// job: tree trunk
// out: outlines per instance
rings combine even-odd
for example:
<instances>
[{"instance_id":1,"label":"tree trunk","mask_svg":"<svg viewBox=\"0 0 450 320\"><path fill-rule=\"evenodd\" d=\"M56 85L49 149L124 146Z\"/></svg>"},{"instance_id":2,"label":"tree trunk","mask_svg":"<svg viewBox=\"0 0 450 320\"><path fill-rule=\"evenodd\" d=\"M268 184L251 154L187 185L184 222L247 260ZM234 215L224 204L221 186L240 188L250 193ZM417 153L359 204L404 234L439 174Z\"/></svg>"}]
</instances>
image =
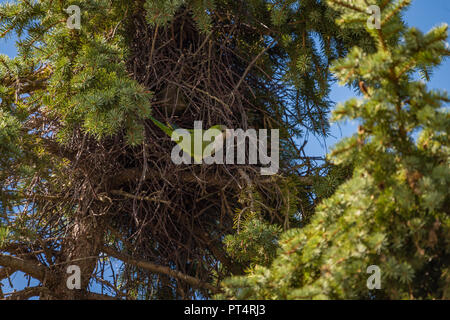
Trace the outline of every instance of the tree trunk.
<instances>
[{"instance_id":1,"label":"tree trunk","mask_svg":"<svg viewBox=\"0 0 450 320\"><path fill-rule=\"evenodd\" d=\"M61 251L63 255L60 259L60 264L58 264L55 271L58 276L48 286L51 292L56 293L53 298L66 300L77 299L87 299L87 291L90 280L95 270L99 254L103 244L105 230L102 225L101 218L94 216L92 210L86 210L85 213L78 211L73 223L69 228L69 233L62 243ZM70 265L74 265L80 267L81 283L81 289L69 289L67 285L67 279L71 274L67 274L67 269Z\"/></svg>"}]
</instances>

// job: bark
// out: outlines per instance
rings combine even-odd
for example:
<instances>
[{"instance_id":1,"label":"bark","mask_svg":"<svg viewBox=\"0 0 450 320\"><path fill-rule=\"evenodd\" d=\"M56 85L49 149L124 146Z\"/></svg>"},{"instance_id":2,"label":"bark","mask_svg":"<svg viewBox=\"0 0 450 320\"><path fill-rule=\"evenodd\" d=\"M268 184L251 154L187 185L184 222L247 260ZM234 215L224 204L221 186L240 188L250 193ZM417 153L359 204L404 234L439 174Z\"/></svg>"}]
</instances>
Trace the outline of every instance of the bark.
<instances>
[{"instance_id":1,"label":"bark","mask_svg":"<svg viewBox=\"0 0 450 320\"><path fill-rule=\"evenodd\" d=\"M88 293L88 286L91 278L95 270L104 239L105 229L100 218L93 215L91 209L84 213L81 211L77 212L72 225L68 234L64 240L61 250L62 255L60 263L55 270L58 275L57 279L48 285L49 289L55 295L54 298L67 300L80 299L88 299L92 298L92 294ZM67 277L70 276L67 272L67 267L71 265L75 265L79 267L81 272L81 290L71 290L67 288Z\"/></svg>"},{"instance_id":2,"label":"bark","mask_svg":"<svg viewBox=\"0 0 450 320\"><path fill-rule=\"evenodd\" d=\"M5 267L9 269L19 270L41 281L45 280L47 273L47 269L46 267L25 259L4 254L0 254L0 265Z\"/></svg>"},{"instance_id":3,"label":"bark","mask_svg":"<svg viewBox=\"0 0 450 320\"><path fill-rule=\"evenodd\" d=\"M111 248L105 247L101 250L110 256L120 260L126 263L128 263L144 269L157 274L161 274L170 276L183 281L189 284L194 287L199 288L210 290L211 292L216 293L220 290L215 287L194 277L184 274L180 272L164 266L159 265L146 261L138 260L125 254L120 253Z\"/></svg>"}]
</instances>

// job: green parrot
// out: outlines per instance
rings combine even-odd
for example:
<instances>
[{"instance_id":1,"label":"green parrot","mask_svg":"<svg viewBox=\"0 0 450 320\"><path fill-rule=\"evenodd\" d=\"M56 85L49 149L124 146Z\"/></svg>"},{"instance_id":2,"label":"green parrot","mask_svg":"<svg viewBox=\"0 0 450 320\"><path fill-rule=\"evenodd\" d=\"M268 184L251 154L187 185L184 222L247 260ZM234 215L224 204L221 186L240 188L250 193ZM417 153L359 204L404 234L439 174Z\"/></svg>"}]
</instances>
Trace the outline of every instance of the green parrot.
<instances>
[{"instance_id":1,"label":"green parrot","mask_svg":"<svg viewBox=\"0 0 450 320\"><path fill-rule=\"evenodd\" d=\"M150 115L150 119L165 133L174 141L179 145L181 149L192 157L197 164L202 163L202 161L205 156L205 151L209 145L210 146L207 151L208 155L212 154L218 144L224 144L224 140L226 136L226 127L222 125L215 125L207 130L204 130L200 128L188 129L181 129L173 125L165 125ZM202 138L207 131L209 138L214 137L214 141L206 141ZM196 139L201 138L201 145L195 143ZM189 139L184 138L188 133Z\"/></svg>"}]
</instances>

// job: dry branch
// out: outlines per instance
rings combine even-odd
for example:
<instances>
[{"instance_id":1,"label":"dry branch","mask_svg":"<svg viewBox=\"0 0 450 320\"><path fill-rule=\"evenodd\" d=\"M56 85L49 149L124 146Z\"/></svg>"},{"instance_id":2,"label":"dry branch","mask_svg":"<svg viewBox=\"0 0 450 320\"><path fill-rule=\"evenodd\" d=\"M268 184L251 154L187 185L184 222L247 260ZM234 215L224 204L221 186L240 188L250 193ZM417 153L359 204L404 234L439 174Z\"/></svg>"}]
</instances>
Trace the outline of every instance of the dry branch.
<instances>
[{"instance_id":1,"label":"dry branch","mask_svg":"<svg viewBox=\"0 0 450 320\"><path fill-rule=\"evenodd\" d=\"M157 274L162 274L170 276L183 281L189 284L194 287L199 288L206 289L216 294L219 290L215 287L196 278L182 273L178 271L159 265L146 261L137 260L125 254L120 253L108 247L105 247L101 250L108 255L122 261L144 269Z\"/></svg>"},{"instance_id":2,"label":"dry branch","mask_svg":"<svg viewBox=\"0 0 450 320\"><path fill-rule=\"evenodd\" d=\"M4 267L19 270L41 281L43 281L48 273L48 269L43 266L28 260L4 254L0 254L0 265Z\"/></svg>"}]
</instances>

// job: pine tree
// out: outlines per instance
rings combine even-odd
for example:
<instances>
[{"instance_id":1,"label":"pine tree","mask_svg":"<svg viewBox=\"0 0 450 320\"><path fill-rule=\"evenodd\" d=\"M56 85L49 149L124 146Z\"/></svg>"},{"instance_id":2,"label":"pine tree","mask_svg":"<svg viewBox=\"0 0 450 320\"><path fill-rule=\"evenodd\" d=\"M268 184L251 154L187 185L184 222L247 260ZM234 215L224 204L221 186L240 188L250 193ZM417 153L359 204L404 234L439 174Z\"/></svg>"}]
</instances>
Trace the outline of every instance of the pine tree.
<instances>
[{"instance_id":1,"label":"pine tree","mask_svg":"<svg viewBox=\"0 0 450 320\"><path fill-rule=\"evenodd\" d=\"M447 38L447 25L439 26L424 34L415 28L409 28L401 21L401 13L409 4L410 0L388 1L352 1L328 0L329 5L340 12L339 25L344 26L366 27L376 46L376 50L366 50L358 46L353 47L345 57L333 62L332 71L339 79L341 84L360 86L362 97L352 99L337 107L333 116L335 120L356 119L360 121L358 133L340 142L328 157L335 165L350 165L353 169L351 178L338 187L332 196L321 200L307 227L288 230L277 238L279 248L271 264L253 266L246 276L234 277L224 281L225 294L219 296L249 299L354 299L449 299L449 261L450 256L449 237L449 139L450 117L444 103L450 102L447 93L428 89L425 80L430 72L450 54L445 42ZM366 23L370 15L365 11L370 3L381 7L381 29L371 28ZM381 288L377 290L367 287L368 266L378 266L381 276Z\"/></svg>"},{"instance_id":2,"label":"pine tree","mask_svg":"<svg viewBox=\"0 0 450 320\"><path fill-rule=\"evenodd\" d=\"M0 55L0 244L0 280L19 270L40 281L40 286L11 294L11 299L38 296L45 299L110 298L90 291L95 283L114 297L143 299L208 297L219 290L219 282L228 275L242 274L247 263L271 263L276 247L266 245L283 230L303 225L310 217L316 202L327 193L315 195L314 186L337 186L335 179L324 179L323 172L333 172L333 166L320 166L297 145L296 139L306 140L308 135L326 136L328 132L327 114L332 105L328 95L332 78L328 67L332 61L345 55L355 43L368 50L375 45L362 28L339 28L334 22L338 12L319 0L283 1L173 0L110 1L102 0L77 1L25 0L0 5L0 37L17 34L19 55L14 59ZM219 123L232 128L281 129L281 174L267 178L260 177L258 166L175 166L170 159L171 142L149 119L150 115L164 122L191 129L194 120L203 120L205 128ZM79 265L82 277L81 290L68 290L66 268L72 264ZM70 27L67 22L73 12L65 11L72 5L80 6L81 24L79 29ZM120 262L117 278L109 282L102 278L115 258ZM240 252L239 241L260 233L246 252Z\"/></svg>"}]
</instances>

